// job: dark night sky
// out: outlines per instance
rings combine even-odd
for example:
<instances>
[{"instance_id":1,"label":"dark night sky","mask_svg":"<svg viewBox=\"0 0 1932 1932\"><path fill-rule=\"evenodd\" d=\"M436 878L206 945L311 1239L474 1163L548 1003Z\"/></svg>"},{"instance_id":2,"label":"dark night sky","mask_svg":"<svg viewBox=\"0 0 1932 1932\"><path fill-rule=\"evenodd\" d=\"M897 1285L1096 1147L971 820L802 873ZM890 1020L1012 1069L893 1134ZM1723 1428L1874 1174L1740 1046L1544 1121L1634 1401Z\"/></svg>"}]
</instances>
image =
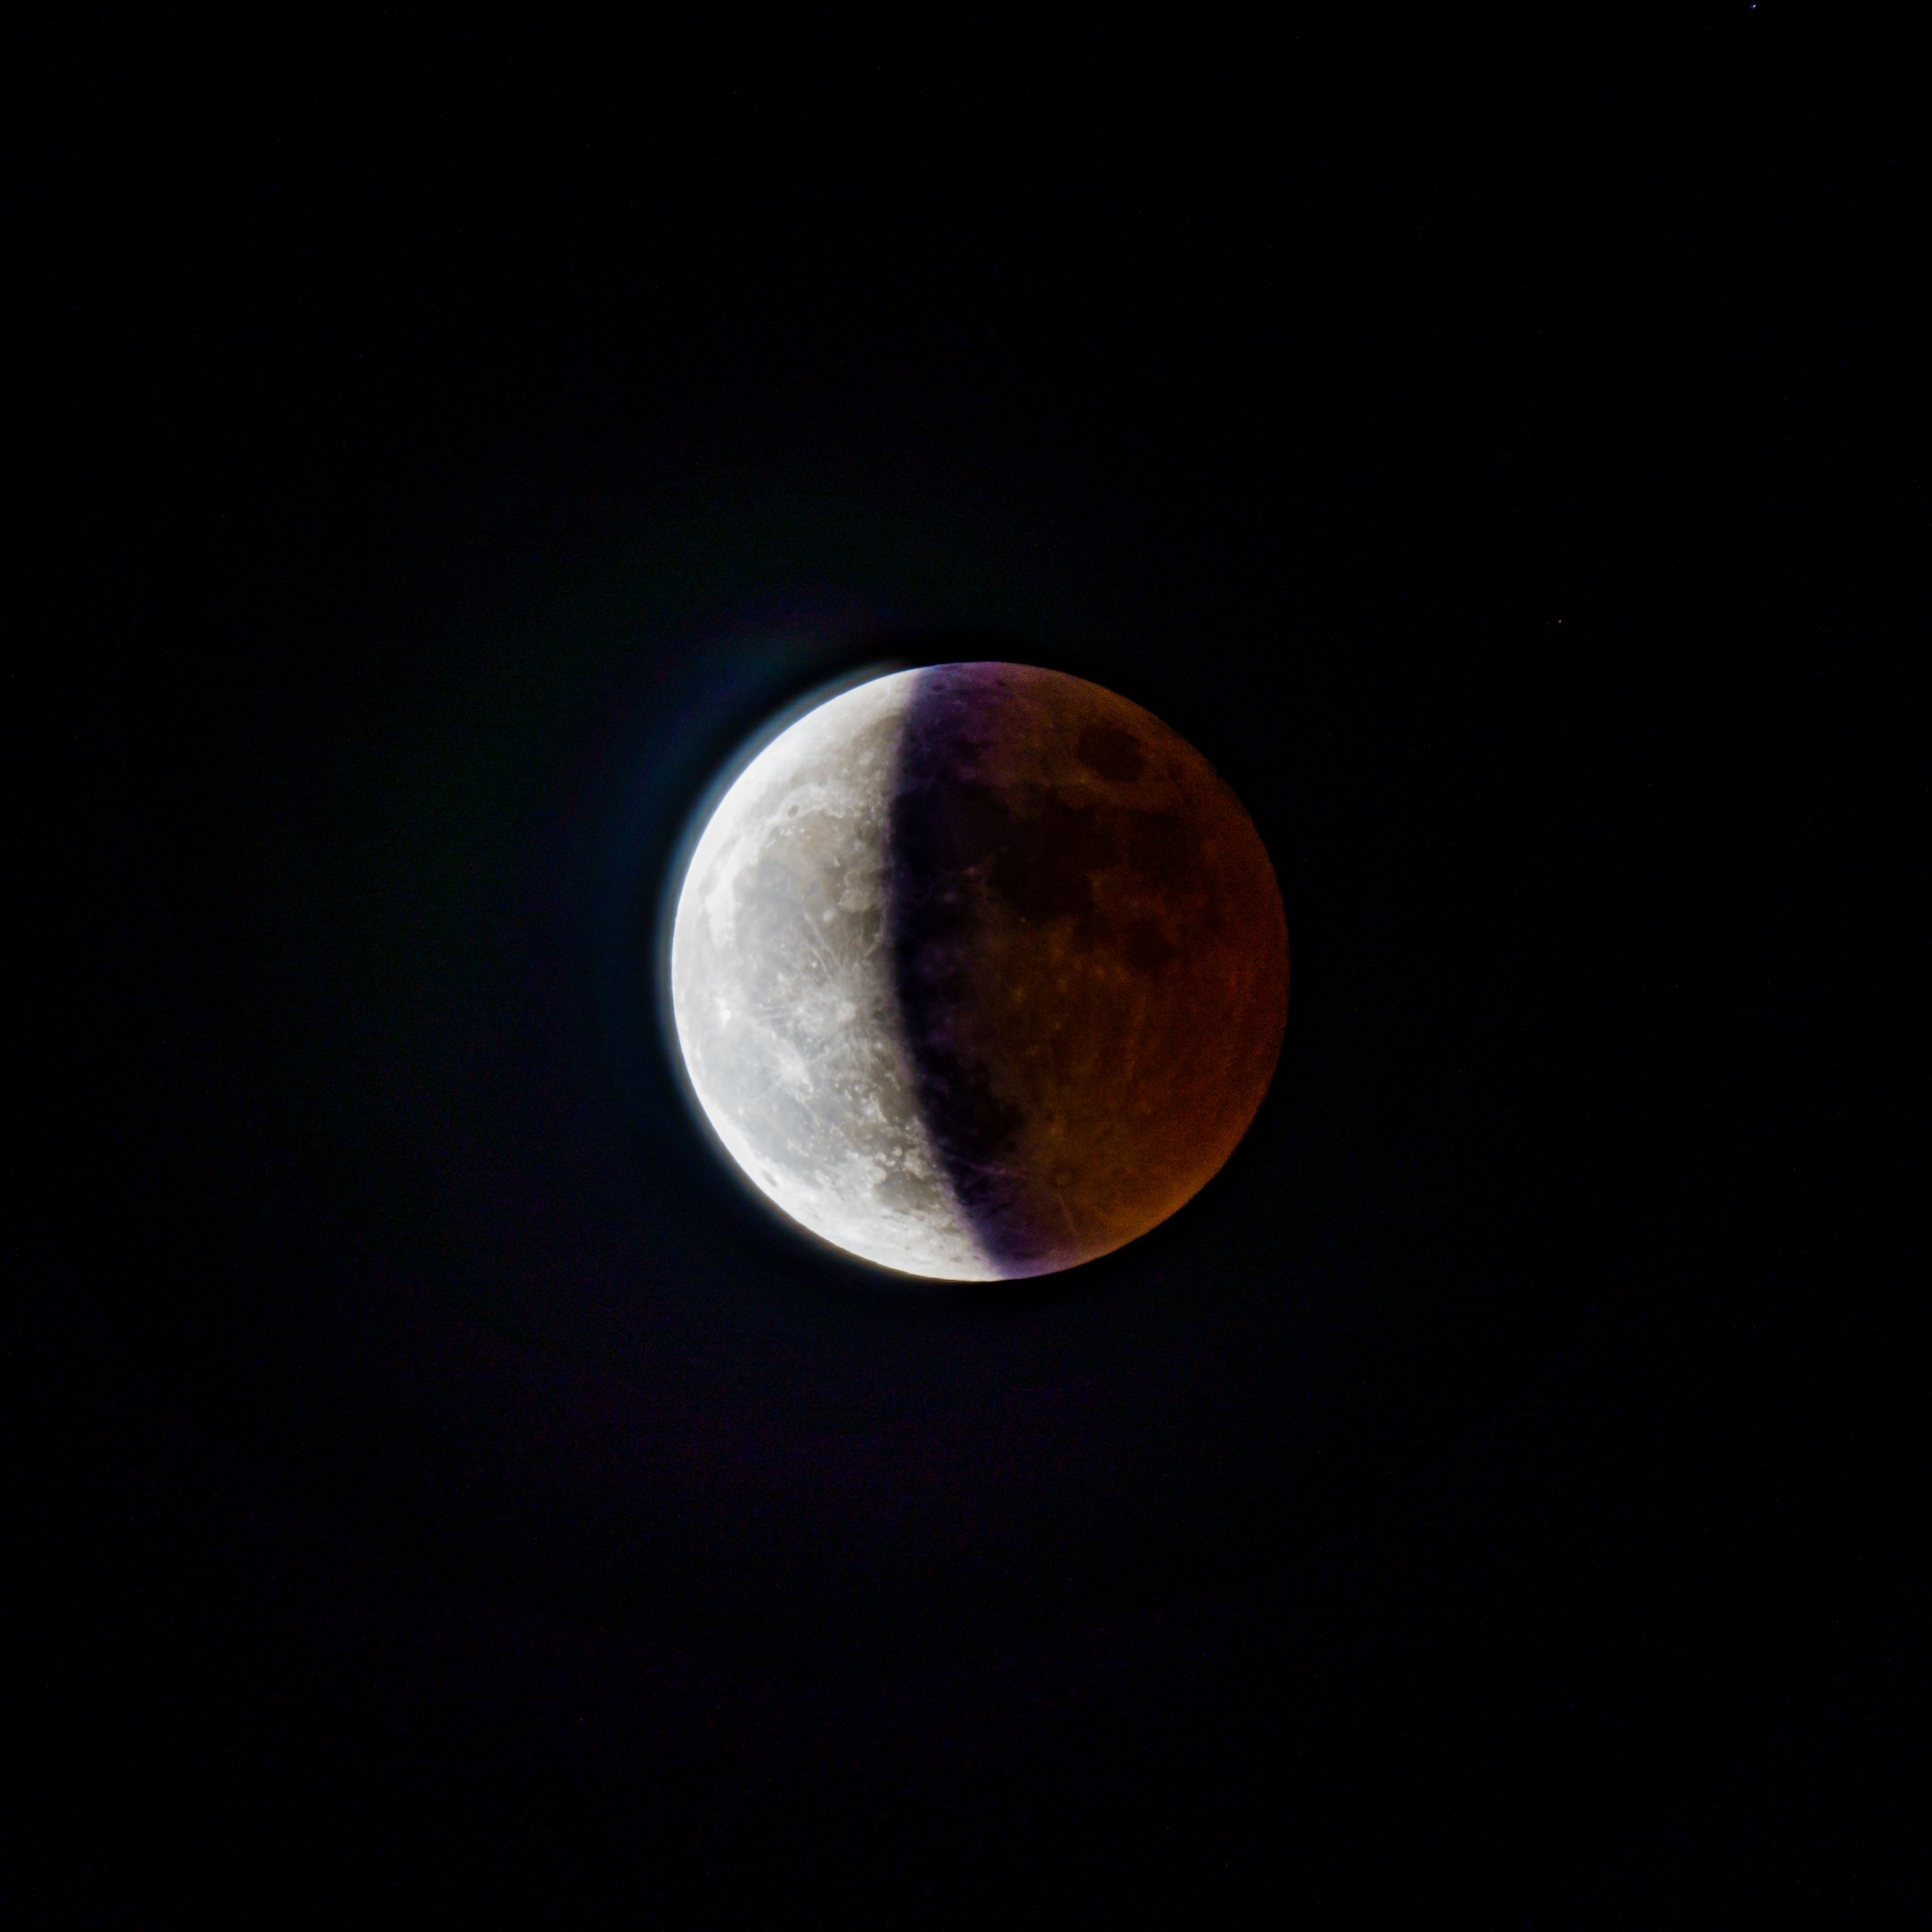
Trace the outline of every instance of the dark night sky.
<instances>
[{"instance_id":1,"label":"dark night sky","mask_svg":"<svg viewBox=\"0 0 1932 1932\"><path fill-rule=\"evenodd\" d=\"M1913 1918L1928 1713L1922 1355L1906 1345L1919 1114L1906 1104L1907 829L1923 806L1904 674L1927 502L1907 184L1919 158L1902 51L1825 8L1764 3L1287 23L1265 42L1223 30L674 28L407 38L326 14L64 10L20 31L8 173L14 275L16 692L31 1130L7 1408L23 1471L5 1696L22 1759L4 1902L21 1925L717 1923L838 1912L976 1925L1002 1910L1207 1923L1888 1924ZM1296 971L1282 1068L1250 1139L1187 1210L1123 1254L1025 1290L966 1296L886 1290L758 1214L691 1126L657 1032L652 946L665 872L715 769L770 714L855 665L1000 655L1089 675L1165 717L1235 785L1276 860Z\"/></svg>"}]
</instances>

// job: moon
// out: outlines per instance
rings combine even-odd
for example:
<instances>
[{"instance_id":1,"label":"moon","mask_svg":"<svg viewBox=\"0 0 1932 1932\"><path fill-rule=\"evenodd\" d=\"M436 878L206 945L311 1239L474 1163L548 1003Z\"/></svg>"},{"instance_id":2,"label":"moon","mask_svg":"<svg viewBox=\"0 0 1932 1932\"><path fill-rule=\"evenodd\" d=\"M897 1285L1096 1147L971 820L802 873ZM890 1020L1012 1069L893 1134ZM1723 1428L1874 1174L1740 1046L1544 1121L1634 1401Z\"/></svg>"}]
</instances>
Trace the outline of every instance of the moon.
<instances>
[{"instance_id":1,"label":"moon","mask_svg":"<svg viewBox=\"0 0 1932 1932\"><path fill-rule=\"evenodd\" d=\"M668 962L676 1043L699 1107L734 1165L785 1217L845 1253L907 1276L970 1283L1022 1278L1068 1268L1118 1249L1170 1216L1219 1170L1250 1124L1274 1073L1285 1024L1289 975L1286 919L1268 853L1236 797L1192 746L1145 709L1092 682L1048 669L989 661L883 675L826 700L778 734L730 786L699 837L677 899Z\"/></svg>"}]
</instances>

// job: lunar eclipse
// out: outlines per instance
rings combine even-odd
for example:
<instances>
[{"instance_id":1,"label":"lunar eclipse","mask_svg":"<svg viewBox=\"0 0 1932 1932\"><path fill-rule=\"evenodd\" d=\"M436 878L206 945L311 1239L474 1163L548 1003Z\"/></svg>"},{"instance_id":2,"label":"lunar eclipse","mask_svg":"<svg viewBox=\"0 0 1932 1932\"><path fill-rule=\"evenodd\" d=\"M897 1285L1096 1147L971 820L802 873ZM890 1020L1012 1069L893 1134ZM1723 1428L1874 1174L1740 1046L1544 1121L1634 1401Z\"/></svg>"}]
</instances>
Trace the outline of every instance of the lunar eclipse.
<instances>
[{"instance_id":1,"label":"lunar eclipse","mask_svg":"<svg viewBox=\"0 0 1932 1932\"><path fill-rule=\"evenodd\" d=\"M1269 859L1246 812L1198 751L1143 708L1086 680L1023 665L968 662L882 676L818 706L765 748L731 787L700 837L680 894L669 967L677 1034L697 1101L739 1168L786 1216L843 1250L909 1275L977 1282L1048 1274L1114 1250L1174 1213L1217 1171L1248 1127L1269 1084L1284 1032L1289 978L1285 916Z\"/></svg>"}]
</instances>

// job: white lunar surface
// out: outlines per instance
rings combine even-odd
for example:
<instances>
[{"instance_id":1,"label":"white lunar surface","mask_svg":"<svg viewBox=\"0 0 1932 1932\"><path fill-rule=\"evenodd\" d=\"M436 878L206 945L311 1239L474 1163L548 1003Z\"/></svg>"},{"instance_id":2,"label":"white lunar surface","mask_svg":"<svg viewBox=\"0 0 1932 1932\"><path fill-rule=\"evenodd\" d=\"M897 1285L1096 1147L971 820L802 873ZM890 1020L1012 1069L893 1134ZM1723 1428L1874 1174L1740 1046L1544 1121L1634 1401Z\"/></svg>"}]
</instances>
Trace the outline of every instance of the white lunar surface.
<instances>
[{"instance_id":1,"label":"white lunar surface","mask_svg":"<svg viewBox=\"0 0 1932 1932\"><path fill-rule=\"evenodd\" d=\"M724 795L700 836L678 898L671 950L671 996L678 1039L695 1096L721 1142L754 1186L792 1220L841 1249L896 1272L946 1280L1000 1279L957 1203L922 1117L901 1034L886 919L891 799L899 741L918 673L886 675L835 697L797 721L760 752Z\"/></svg>"}]
</instances>

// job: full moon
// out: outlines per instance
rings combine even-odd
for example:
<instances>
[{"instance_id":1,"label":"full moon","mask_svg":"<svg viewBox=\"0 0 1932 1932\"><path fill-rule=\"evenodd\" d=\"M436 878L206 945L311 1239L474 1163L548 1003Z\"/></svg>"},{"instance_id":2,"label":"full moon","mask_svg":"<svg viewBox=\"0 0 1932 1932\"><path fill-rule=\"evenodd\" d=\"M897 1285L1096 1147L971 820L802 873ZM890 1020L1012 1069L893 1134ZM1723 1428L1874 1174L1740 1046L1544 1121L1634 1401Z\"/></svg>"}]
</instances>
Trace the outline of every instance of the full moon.
<instances>
[{"instance_id":1,"label":"full moon","mask_svg":"<svg viewBox=\"0 0 1932 1932\"><path fill-rule=\"evenodd\" d=\"M1146 710L1091 682L1049 670L1004 663L963 663L884 675L823 702L765 746L725 793L698 840L676 904L668 967L675 1033L696 1101L734 1164L785 1216L839 1249L885 1268L928 1280L992 1281L1050 1274L1117 1250L1174 1214L1218 1171L1251 1123L1273 1075L1285 1022L1289 971L1285 916L1268 854L1235 796L1193 747Z\"/></svg>"}]
</instances>

